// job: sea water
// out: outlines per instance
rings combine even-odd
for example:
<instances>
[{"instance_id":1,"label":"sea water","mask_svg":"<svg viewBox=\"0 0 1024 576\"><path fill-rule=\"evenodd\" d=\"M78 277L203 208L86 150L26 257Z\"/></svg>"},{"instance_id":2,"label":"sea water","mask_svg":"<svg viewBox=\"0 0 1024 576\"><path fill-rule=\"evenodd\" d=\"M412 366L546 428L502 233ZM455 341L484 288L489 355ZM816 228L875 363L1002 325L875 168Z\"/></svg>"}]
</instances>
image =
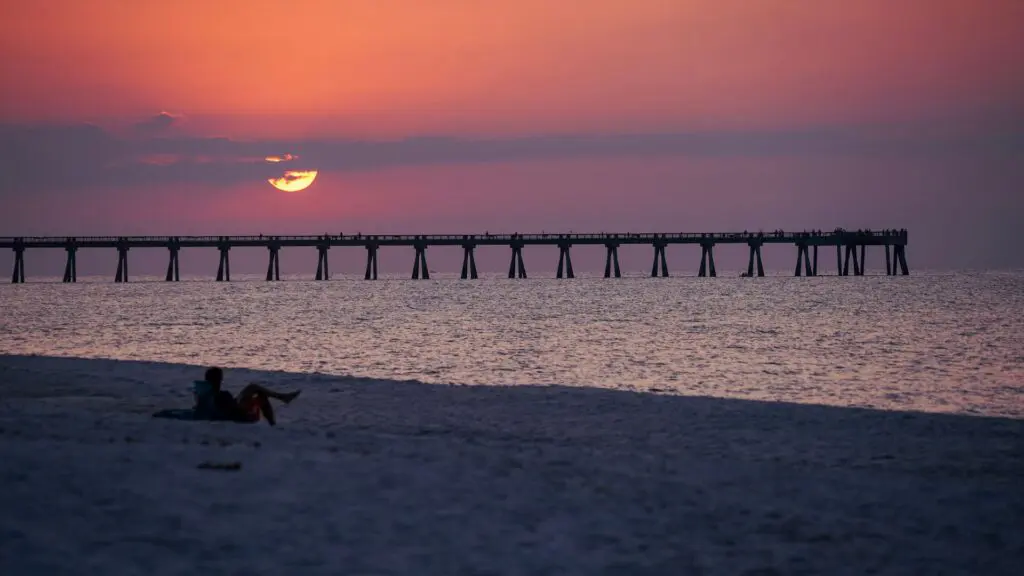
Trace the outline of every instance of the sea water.
<instances>
[{"instance_id":1,"label":"sea water","mask_svg":"<svg viewBox=\"0 0 1024 576\"><path fill-rule=\"evenodd\" d=\"M554 384L892 409L1024 417L1024 272L848 277L545 279L511 280L497 276L465 281L450 277L416 281L405 279L264 282L252 277L225 284L202 280L165 283L153 278L117 285L105 278L73 284L45 283L0 286L0 353L143 360L478 385Z\"/></svg>"}]
</instances>

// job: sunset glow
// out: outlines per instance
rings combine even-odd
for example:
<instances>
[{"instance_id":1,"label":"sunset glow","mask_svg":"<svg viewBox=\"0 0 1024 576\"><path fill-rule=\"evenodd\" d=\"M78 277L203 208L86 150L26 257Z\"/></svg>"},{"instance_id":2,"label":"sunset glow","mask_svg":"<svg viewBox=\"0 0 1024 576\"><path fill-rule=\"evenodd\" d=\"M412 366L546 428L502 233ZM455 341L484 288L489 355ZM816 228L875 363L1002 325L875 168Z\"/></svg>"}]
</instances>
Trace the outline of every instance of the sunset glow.
<instances>
[{"instance_id":1,"label":"sunset glow","mask_svg":"<svg viewBox=\"0 0 1024 576\"><path fill-rule=\"evenodd\" d=\"M0 40L3 63L2 115L24 118L79 119L176 109L191 117L190 130L269 136L348 134L391 136L423 131L509 133L532 131L647 130L689 126L774 126L815 121L876 121L983 105L1021 93L1018 41L1024 5L1014 0L985 0L983 9L968 0L822 2L801 0L644 0L592 0L585 5L537 0L497 3L466 0L352 2L312 0L289 3L287 18L304 23L302 34L280 24L281 3L269 0L177 1L172 11L161 2L55 0L51 2L8 2L0 11L9 29ZM267 74L287 80L268 83Z\"/></svg>"},{"instance_id":2,"label":"sunset glow","mask_svg":"<svg viewBox=\"0 0 1024 576\"><path fill-rule=\"evenodd\" d=\"M422 231L676 229L844 226L913 226L917 235L972 223L983 231L970 238L1010 247L1016 234L990 224L1021 212L1024 115L1024 2L1017 0L642 0L484 2L479 0L293 0L242 0L159 2L52 0L0 3L0 146L0 174L7 203L0 212L0 232L121 233L133 226L145 235L158 222L168 235L190 227L207 234L226 224L301 232L314 225L398 232L413 225ZM938 256L998 253L957 241L934 252ZM268 195L264 180L285 192L309 188L320 172L316 195ZM180 201L185 212L171 221L153 207ZM237 218L243 197L248 221ZM108 209L70 209L76 203Z\"/></svg>"}]
</instances>

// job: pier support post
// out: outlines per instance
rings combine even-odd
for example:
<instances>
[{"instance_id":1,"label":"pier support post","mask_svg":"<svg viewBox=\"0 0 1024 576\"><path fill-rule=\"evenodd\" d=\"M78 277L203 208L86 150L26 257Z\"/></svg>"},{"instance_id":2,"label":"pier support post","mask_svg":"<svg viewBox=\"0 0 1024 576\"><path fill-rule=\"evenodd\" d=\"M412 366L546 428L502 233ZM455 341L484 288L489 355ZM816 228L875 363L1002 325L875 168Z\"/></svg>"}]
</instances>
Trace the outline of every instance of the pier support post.
<instances>
[{"instance_id":1,"label":"pier support post","mask_svg":"<svg viewBox=\"0 0 1024 576\"><path fill-rule=\"evenodd\" d=\"M614 278L621 278L621 275L617 250L620 244L614 243L606 243L607 254L606 259L606 264L604 274L604 278L610 278L614 272Z\"/></svg>"},{"instance_id":2,"label":"pier support post","mask_svg":"<svg viewBox=\"0 0 1024 576\"><path fill-rule=\"evenodd\" d=\"M843 276L844 274L843 268L842 249L840 244L836 244L837 272L837 276Z\"/></svg>"},{"instance_id":3,"label":"pier support post","mask_svg":"<svg viewBox=\"0 0 1024 576\"><path fill-rule=\"evenodd\" d=\"M230 261L229 257L230 245L223 244L218 247L219 253L219 262L216 280L217 282L226 281L231 282L230 271ZM276 256L272 255L271 258L276 260ZM269 281L272 278L268 278Z\"/></svg>"},{"instance_id":4,"label":"pier support post","mask_svg":"<svg viewBox=\"0 0 1024 576\"><path fill-rule=\"evenodd\" d=\"M63 280L64 283L77 283L77 266L76 262L77 256L77 246L70 244L65 248L67 255L66 265Z\"/></svg>"},{"instance_id":5,"label":"pier support post","mask_svg":"<svg viewBox=\"0 0 1024 576\"><path fill-rule=\"evenodd\" d=\"M14 267L12 278L12 283L17 284L25 283L24 260L24 247L14 247L15 256Z\"/></svg>"},{"instance_id":6,"label":"pier support post","mask_svg":"<svg viewBox=\"0 0 1024 576\"><path fill-rule=\"evenodd\" d=\"M317 273L316 271L315 281L330 280L328 257L329 245L322 245L317 246L318 256Z\"/></svg>"},{"instance_id":7,"label":"pier support post","mask_svg":"<svg viewBox=\"0 0 1024 576\"><path fill-rule=\"evenodd\" d=\"M866 245L862 244L860 247L860 254L859 267L857 270L858 275L864 276L866 268Z\"/></svg>"},{"instance_id":8,"label":"pier support post","mask_svg":"<svg viewBox=\"0 0 1024 576\"><path fill-rule=\"evenodd\" d=\"M890 251L890 247L889 243L884 245L885 253L886 275L890 276L894 275L893 270L891 259Z\"/></svg>"},{"instance_id":9,"label":"pier support post","mask_svg":"<svg viewBox=\"0 0 1024 576\"><path fill-rule=\"evenodd\" d=\"M798 277L801 275L801 265L803 265L804 273L805 276L810 277L814 275L810 259L810 253L809 246L805 244L797 244L798 253L795 272L795 276Z\"/></svg>"},{"instance_id":10,"label":"pier support post","mask_svg":"<svg viewBox=\"0 0 1024 576\"><path fill-rule=\"evenodd\" d=\"M165 282L179 281L180 277L178 261L179 255L179 247L173 244L168 246L169 254L169 260L167 270L165 276Z\"/></svg>"},{"instance_id":11,"label":"pier support post","mask_svg":"<svg viewBox=\"0 0 1024 576\"><path fill-rule=\"evenodd\" d=\"M415 245L414 267L412 275L412 279L416 280L421 278L421 267L422 269L422 279L429 279L429 273L425 255L426 245L422 244Z\"/></svg>"},{"instance_id":12,"label":"pier support post","mask_svg":"<svg viewBox=\"0 0 1024 576\"><path fill-rule=\"evenodd\" d=\"M901 273L905 276L909 275L909 269L906 261L905 250L905 245L896 245L894 248L894 254L896 262L893 263L893 274L896 275L895 267L898 262Z\"/></svg>"},{"instance_id":13,"label":"pier support post","mask_svg":"<svg viewBox=\"0 0 1024 576\"><path fill-rule=\"evenodd\" d=\"M463 244L464 256L461 273L461 279L477 279L478 277L477 269L475 263L475 245L467 243L468 244Z\"/></svg>"},{"instance_id":14,"label":"pier support post","mask_svg":"<svg viewBox=\"0 0 1024 576\"><path fill-rule=\"evenodd\" d=\"M812 270L813 276L818 277L818 245L813 245L813 265Z\"/></svg>"},{"instance_id":15,"label":"pier support post","mask_svg":"<svg viewBox=\"0 0 1024 576\"><path fill-rule=\"evenodd\" d=\"M269 259L268 268L266 277L266 281L280 281L279 260L279 254L280 246L276 245L268 245Z\"/></svg>"},{"instance_id":16,"label":"pier support post","mask_svg":"<svg viewBox=\"0 0 1024 576\"><path fill-rule=\"evenodd\" d=\"M858 262L857 245L846 245L845 261L843 266L842 275L847 277L849 274L849 268L851 257L852 256L854 271L854 275L858 276L862 275L861 270L861 264Z\"/></svg>"},{"instance_id":17,"label":"pier support post","mask_svg":"<svg viewBox=\"0 0 1024 576\"><path fill-rule=\"evenodd\" d=\"M665 255L665 251L666 243L657 240L653 245L654 249L654 259L652 267L651 277L658 277L659 263L660 262L661 277L668 277L668 270Z\"/></svg>"},{"instance_id":18,"label":"pier support post","mask_svg":"<svg viewBox=\"0 0 1024 576\"><path fill-rule=\"evenodd\" d=\"M713 253L713 243L706 242L701 244L702 251L701 262L698 274L698 277L717 277Z\"/></svg>"},{"instance_id":19,"label":"pier support post","mask_svg":"<svg viewBox=\"0 0 1024 576\"><path fill-rule=\"evenodd\" d=\"M762 244L758 242L748 242L749 252L748 265L746 275L748 277L754 277L755 261L756 263L757 277L764 277L764 271L761 253L761 248Z\"/></svg>"},{"instance_id":20,"label":"pier support post","mask_svg":"<svg viewBox=\"0 0 1024 576\"><path fill-rule=\"evenodd\" d=\"M364 278L366 280L378 280L377 265L377 258L378 246L374 244L368 244L365 246L367 254L366 268Z\"/></svg>"},{"instance_id":21,"label":"pier support post","mask_svg":"<svg viewBox=\"0 0 1024 576\"><path fill-rule=\"evenodd\" d=\"M526 279L527 275L522 254L523 245L517 242L510 245L512 252L508 276L511 280L512 278Z\"/></svg>"},{"instance_id":22,"label":"pier support post","mask_svg":"<svg viewBox=\"0 0 1024 576\"><path fill-rule=\"evenodd\" d=\"M117 247L118 255L118 264L115 279L115 283L126 283L129 281L128 268L128 258L127 258L129 247L123 244Z\"/></svg>"},{"instance_id":23,"label":"pier support post","mask_svg":"<svg viewBox=\"0 0 1024 576\"><path fill-rule=\"evenodd\" d=\"M560 253L556 278L560 279L563 278L563 267L564 269L564 277L570 279L574 278L574 273L571 260L571 255L570 250L571 244L567 242L559 243Z\"/></svg>"}]
</instances>

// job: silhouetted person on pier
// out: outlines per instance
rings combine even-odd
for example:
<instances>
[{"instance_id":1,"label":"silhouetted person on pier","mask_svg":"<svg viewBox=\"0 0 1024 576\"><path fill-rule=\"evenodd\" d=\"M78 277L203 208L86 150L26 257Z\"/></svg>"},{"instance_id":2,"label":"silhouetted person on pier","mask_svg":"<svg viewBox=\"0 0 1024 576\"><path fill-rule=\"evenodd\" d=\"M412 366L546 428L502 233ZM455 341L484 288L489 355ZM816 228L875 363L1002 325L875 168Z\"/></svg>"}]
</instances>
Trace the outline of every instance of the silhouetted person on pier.
<instances>
[{"instance_id":1,"label":"silhouetted person on pier","mask_svg":"<svg viewBox=\"0 0 1024 576\"><path fill-rule=\"evenodd\" d=\"M211 398L197 398L196 410L205 409L211 411L215 419L239 422L257 422L262 414L269 424L273 426L276 422L270 398L277 399L287 404L299 396L300 391L285 393L276 392L254 383L250 383L235 397L228 392L221 389L223 378L223 369L212 367L205 372L205 380L211 387Z\"/></svg>"}]
</instances>

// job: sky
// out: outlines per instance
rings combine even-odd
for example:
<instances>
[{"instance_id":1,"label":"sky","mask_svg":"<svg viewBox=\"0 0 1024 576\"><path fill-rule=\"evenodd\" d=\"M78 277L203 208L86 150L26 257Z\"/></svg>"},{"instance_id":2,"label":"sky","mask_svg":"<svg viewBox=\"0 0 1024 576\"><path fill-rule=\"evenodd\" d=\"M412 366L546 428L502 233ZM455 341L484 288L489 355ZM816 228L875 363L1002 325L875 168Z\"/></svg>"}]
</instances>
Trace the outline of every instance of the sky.
<instances>
[{"instance_id":1,"label":"sky","mask_svg":"<svg viewBox=\"0 0 1024 576\"><path fill-rule=\"evenodd\" d=\"M812 0L516 0L323 0L266 1L54 0L0 4L0 220L0 236L51 235L365 233L628 232L908 228L912 268L1024 268L1024 2L1013 0L859 0L853 3ZM281 193L266 181L288 170L318 170L316 182L303 192ZM695 268L700 251L669 256L671 265ZM779 268L790 267L795 250L775 257ZM498 270L507 264L497 253L482 264ZM392 258L397 269L407 268L412 256ZM59 256L42 260L59 273ZM583 261L601 264L597 252ZM635 266L650 265L645 252Z\"/></svg>"}]
</instances>

